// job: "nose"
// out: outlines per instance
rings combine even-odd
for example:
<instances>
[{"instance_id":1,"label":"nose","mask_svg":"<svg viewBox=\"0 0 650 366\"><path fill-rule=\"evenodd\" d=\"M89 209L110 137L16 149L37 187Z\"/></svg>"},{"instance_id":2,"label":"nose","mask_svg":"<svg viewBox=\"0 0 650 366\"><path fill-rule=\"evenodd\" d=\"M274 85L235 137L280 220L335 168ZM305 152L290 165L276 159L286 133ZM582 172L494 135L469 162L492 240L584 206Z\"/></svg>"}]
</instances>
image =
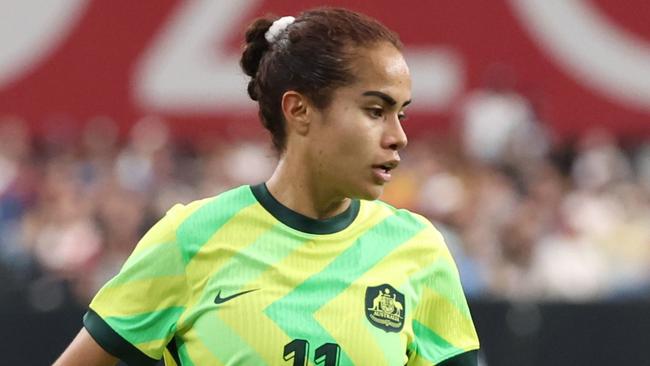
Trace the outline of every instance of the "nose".
<instances>
[{"instance_id":1,"label":"nose","mask_svg":"<svg viewBox=\"0 0 650 366\"><path fill-rule=\"evenodd\" d=\"M386 148L397 151L403 149L407 145L408 141L407 137L398 116L396 116L387 120L382 146Z\"/></svg>"}]
</instances>

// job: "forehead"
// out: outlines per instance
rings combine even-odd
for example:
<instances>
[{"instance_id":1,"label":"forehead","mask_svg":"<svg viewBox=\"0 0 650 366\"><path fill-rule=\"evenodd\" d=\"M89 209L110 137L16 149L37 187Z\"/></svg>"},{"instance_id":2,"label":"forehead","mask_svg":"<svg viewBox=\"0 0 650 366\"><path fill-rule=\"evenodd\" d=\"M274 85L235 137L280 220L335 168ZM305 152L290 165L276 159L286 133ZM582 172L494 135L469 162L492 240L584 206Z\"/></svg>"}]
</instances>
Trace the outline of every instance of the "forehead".
<instances>
[{"instance_id":1,"label":"forehead","mask_svg":"<svg viewBox=\"0 0 650 366\"><path fill-rule=\"evenodd\" d=\"M411 81L409 69L403 57L401 52L390 43L382 43L368 47L360 48L355 51L355 56L351 64L353 73L356 79L354 83L349 86L353 89L374 90L385 92L399 101L410 99L411 87Z\"/></svg>"}]
</instances>

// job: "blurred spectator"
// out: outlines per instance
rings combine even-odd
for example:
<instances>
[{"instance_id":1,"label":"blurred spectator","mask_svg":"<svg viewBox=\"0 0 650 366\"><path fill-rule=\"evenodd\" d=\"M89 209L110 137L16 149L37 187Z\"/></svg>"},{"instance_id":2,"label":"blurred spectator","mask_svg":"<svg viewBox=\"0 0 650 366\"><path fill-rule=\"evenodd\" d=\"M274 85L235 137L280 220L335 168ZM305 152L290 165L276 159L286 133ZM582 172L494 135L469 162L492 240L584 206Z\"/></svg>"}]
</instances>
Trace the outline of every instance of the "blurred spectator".
<instances>
[{"instance_id":1,"label":"blurred spectator","mask_svg":"<svg viewBox=\"0 0 650 366\"><path fill-rule=\"evenodd\" d=\"M22 279L29 277L33 267L31 254L24 244L21 225L22 221L35 198L36 173L31 165L33 156L32 145L25 121L12 117L2 117L0 121L0 266L8 267L12 274Z\"/></svg>"},{"instance_id":2,"label":"blurred spectator","mask_svg":"<svg viewBox=\"0 0 650 366\"><path fill-rule=\"evenodd\" d=\"M470 297L491 297L515 300L553 300L576 301L630 297L647 298L650 281L650 144L628 151L620 148L614 136L594 130L569 147L565 166L559 166L544 147L531 154L513 154L513 140L494 149L464 151L445 137L412 140L404 153L403 162L382 198L390 203L423 213L439 228L457 262L464 287ZM125 141L120 141L116 123L105 117L92 118L78 136L67 134L45 140L33 140L22 121L14 118L0 119L0 274L11 273L15 279L30 287L66 282L84 304L105 281L117 272L143 233L174 204L214 195L234 185L257 183L268 177L276 160L267 144L254 141L227 142L215 139L185 146L171 139L164 120L148 116L135 125ZM524 102L509 94L489 97L491 101L513 98L525 109Z\"/></svg>"},{"instance_id":3,"label":"blurred spectator","mask_svg":"<svg viewBox=\"0 0 650 366\"><path fill-rule=\"evenodd\" d=\"M514 163L524 160L538 159L544 155L549 147L545 132L538 123L537 117L531 104L515 90L515 78L510 69L502 65L494 65L487 71L483 88L476 90L468 95L462 106L460 118L460 136L464 151L471 158L483 163L491 164Z\"/></svg>"}]
</instances>

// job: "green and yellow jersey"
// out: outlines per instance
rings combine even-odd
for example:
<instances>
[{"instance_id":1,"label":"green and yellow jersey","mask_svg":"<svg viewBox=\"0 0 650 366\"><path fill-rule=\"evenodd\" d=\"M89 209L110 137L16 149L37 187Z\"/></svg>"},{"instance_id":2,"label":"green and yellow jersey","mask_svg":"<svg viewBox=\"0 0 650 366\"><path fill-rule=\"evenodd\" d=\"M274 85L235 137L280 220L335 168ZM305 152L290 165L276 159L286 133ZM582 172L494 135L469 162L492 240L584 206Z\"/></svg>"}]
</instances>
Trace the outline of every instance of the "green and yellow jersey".
<instances>
[{"instance_id":1,"label":"green and yellow jersey","mask_svg":"<svg viewBox=\"0 0 650 366\"><path fill-rule=\"evenodd\" d=\"M313 220L280 205L262 185L242 186L212 198L174 207L142 239L119 273L98 292L84 318L84 325L96 341L109 352L134 365L154 364L163 357L167 365L433 365L479 347L477 336L459 280L456 267L441 236L426 219L405 210L398 210L379 201L354 201L344 213L326 220Z\"/></svg>"}]
</instances>

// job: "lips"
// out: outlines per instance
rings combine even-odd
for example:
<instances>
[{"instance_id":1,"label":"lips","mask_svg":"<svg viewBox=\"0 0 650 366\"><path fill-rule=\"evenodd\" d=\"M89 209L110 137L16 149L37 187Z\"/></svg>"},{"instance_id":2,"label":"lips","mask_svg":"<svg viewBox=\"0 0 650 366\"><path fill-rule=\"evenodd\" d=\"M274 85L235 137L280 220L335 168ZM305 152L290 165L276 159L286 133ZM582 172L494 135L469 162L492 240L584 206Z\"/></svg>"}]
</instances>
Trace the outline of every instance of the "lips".
<instances>
[{"instance_id":1,"label":"lips","mask_svg":"<svg viewBox=\"0 0 650 366\"><path fill-rule=\"evenodd\" d=\"M400 160L395 159L372 165L373 170L374 169L379 169L383 170L388 173L399 165Z\"/></svg>"},{"instance_id":2,"label":"lips","mask_svg":"<svg viewBox=\"0 0 650 366\"><path fill-rule=\"evenodd\" d=\"M399 160L391 160L378 164L372 165L374 175L380 183L385 183L391 180L391 171L397 167L399 163Z\"/></svg>"}]
</instances>

